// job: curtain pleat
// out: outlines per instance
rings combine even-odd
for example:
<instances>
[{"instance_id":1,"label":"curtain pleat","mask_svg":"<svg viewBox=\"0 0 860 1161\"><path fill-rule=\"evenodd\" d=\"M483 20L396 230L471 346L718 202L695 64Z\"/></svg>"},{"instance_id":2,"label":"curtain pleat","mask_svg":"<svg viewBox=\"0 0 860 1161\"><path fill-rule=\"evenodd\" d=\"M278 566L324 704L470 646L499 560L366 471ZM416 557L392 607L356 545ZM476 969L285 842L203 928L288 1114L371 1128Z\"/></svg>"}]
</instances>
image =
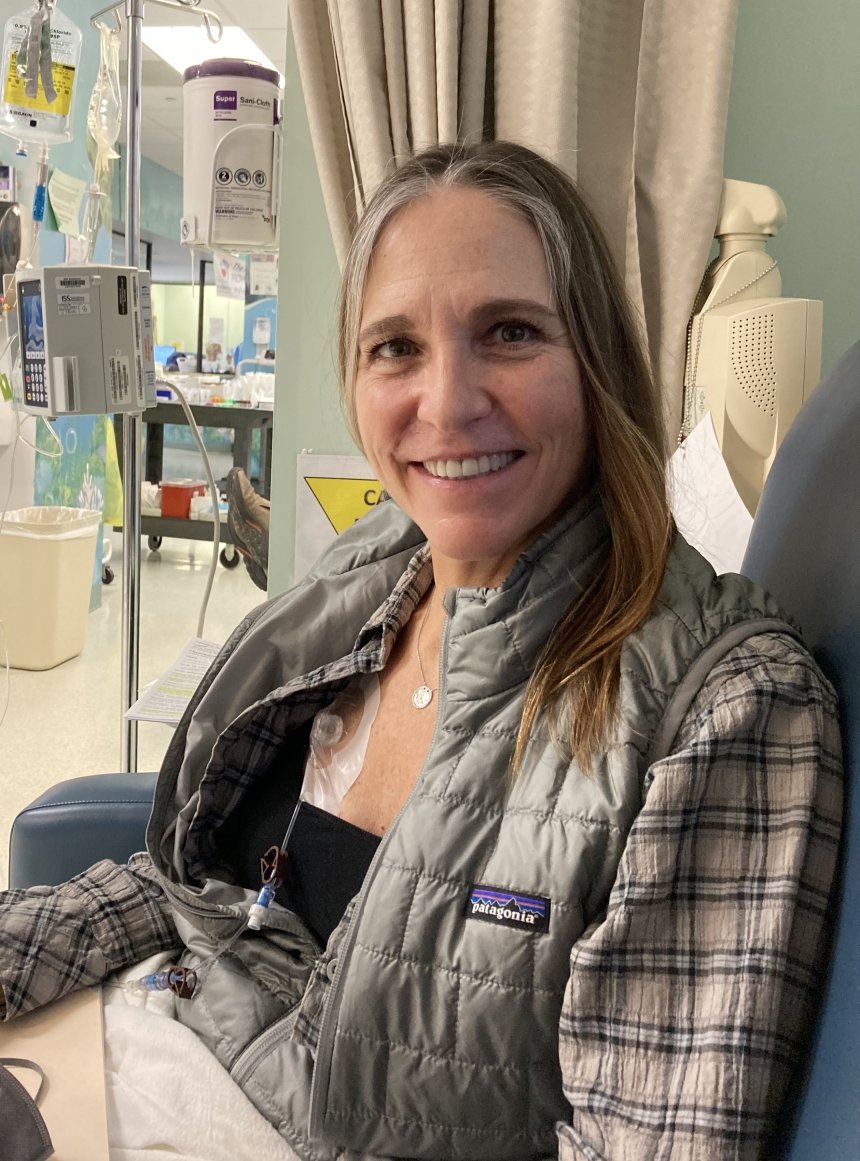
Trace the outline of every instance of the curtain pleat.
<instances>
[{"instance_id":1,"label":"curtain pleat","mask_svg":"<svg viewBox=\"0 0 860 1161\"><path fill-rule=\"evenodd\" d=\"M484 127L487 122L487 112L485 105L488 63L488 45L491 21L490 0L471 0L463 6L461 20L458 71L458 123L456 140L471 143L480 142L484 137Z\"/></svg>"},{"instance_id":2,"label":"curtain pleat","mask_svg":"<svg viewBox=\"0 0 860 1161\"><path fill-rule=\"evenodd\" d=\"M434 34L436 53L436 142L459 140L459 64L461 25L462 14L459 0L438 0L434 6Z\"/></svg>"},{"instance_id":3,"label":"curtain pleat","mask_svg":"<svg viewBox=\"0 0 860 1161\"><path fill-rule=\"evenodd\" d=\"M405 56L403 20L400 0L382 0L384 46L389 99L389 123L391 135L392 154L395 159L408 157L410 153L408 92L406 71L403 66Z\"/></svg>"},{"instance_id":4,"label":"curtain pleat","mask_svg":"<svg viewBox=\"0 0 860 1161\"><path fill-rule=\"evenodd\" d=\"M537 4L527 0L504 0L495 4L495 114L494 137L519 142L553 159L575 178L576 172L576 130L577 108L576 68L580 4L555 0Z\"/></svg>"},{"instance_id":5,"label":"curtain pleat","mask_svg":"<svg viewBox=\"0 0 860 1161\"><path fill-rule=\"evenodd\" d=\"M408 98L409 128L411 151L416 152L438 141L437 114L436 53L434 17L435 3L423 3L419 0L403 0L405 59L400 66L405 67Z\"/></svg>"},{"instance_id":6,"label":"curtain pleat","mask_svg":"<svg viewBox=\"0 0 860 1161\"><path fill-rule=\"evenodd\" d=\"M686 325L709 252L721 191L723 143L738 0L326 0L290 0L290 15L318 165L337 253L343 259L355 219L380 181L398 160L436 142L476 141L485 136L515 140L551 158L573 176L602 224L641 326L662 389L670 431L680 424Z\"/></svg>"},{"instance_id":7,"label":"curtain pleat","mask_svg":"<svg viewBox=\"0 0 860 1161\"><path fill-rule=\"evenodd\" d=\"M633 136L633 182L627 234L628 265L638 258L638 277L648 345L656 371L663 386L664 409L670 433L680 429L687 320L710 252L722 186L724 144L737 6L734 0L664 0L648 0L644 6Z\"/></svg>"},{"instance_id":8,"label":"curtain pleat","mask_svg":"<svg viewBox=\"0 0 860 1161\"><path fill-rule=\"evenodd\" d=\"M289 11L290 27L294 40L311 135L326 208L336 252L342 258L348 249L355 215L355 179L352 167L352 151L348 131L348 114L343 105L333 44L332 27L326 7L312 0L291 0Z\"/></svg>"}]
</instances>

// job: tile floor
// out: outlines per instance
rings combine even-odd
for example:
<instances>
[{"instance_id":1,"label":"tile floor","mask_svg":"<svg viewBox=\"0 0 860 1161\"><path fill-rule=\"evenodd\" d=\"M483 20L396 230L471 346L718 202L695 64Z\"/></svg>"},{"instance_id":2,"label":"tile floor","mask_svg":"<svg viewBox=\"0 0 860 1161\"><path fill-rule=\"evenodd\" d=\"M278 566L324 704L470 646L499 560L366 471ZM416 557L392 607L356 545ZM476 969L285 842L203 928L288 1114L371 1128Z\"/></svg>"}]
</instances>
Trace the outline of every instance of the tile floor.
<instances>
[{"instance_id":1,"label":"tile floor","mask_svg":"<svg viewBox=\"0 0 860 1161\"><path fill-rule=\"evenodd\" d=\"M7 884L8 831L17 812L53 783L74 776L120 769L121 749L120 721L122 609L121 584L122 537L114 532L112 565L117 576L112 584L102 586L102 607L89 614L86 643L83 654L51 670L41 671L9 670L9 706L0 731L0 888ZM195 631L212 549L205 542L165 539L158 553L149 553L144 539L140 581L140 687L167 670ZM231 570L218 565L203 632L207 640L222 642L248 611L265 599L242 564ZM138 724L138 770L157 769L170 738L170 727L154 723ZM6 698L6 675L0 659L0 718Z\"/></svg>"}]
</instances>

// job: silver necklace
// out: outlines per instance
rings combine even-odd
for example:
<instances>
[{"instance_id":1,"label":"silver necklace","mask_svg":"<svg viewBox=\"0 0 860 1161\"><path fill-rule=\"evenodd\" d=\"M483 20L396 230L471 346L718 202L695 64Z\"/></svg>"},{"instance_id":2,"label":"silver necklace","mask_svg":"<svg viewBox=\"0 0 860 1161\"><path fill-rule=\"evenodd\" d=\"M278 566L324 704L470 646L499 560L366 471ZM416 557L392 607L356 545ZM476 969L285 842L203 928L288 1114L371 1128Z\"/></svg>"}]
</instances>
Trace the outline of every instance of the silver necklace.
<instances>
[{"instance_id":1,"label":"silver necklace","mask_svg":"<svg viewBox=\"0 0 860 1161\"><path fill-rule=\"evenodd\" d=\"M420 639L429 609L429 603L417 632L416 643L416 656L422 683L413 690L411 697L412 705L417 709L421 710L429 706L433 698L434 690L427 685L420 656Z\"/></svg>"}]
</instances>

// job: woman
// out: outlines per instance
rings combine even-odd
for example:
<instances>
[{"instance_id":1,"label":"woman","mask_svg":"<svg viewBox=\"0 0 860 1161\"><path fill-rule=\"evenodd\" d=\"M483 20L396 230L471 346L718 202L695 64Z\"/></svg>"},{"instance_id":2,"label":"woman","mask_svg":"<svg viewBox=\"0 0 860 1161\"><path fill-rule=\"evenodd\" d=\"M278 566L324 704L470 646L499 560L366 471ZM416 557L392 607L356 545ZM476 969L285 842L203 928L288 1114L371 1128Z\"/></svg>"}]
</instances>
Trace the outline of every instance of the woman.
<instances>
[{"instance_id":1,"label":"woman","mask_svg":"<svg viewBox=\"0 0 860 1161\"><path fill-rule=\"evenodd\" d=\"M301 1157L526 1158L756 1158L804 1035L835 858L841 773L833 693L769 598L736 576L720 578L674 534L665 498L662 432L654 389L604 243L571 183L552 164L513 144L436 148L408 162L381 187L358 228L344 274L339 343L345 412L394 504L384 504L341 538L296 589L252 614L223 650L166 755L148 838L150 852L123 869L101 863L73 886L12 897L1 918L5 948L24 948L38 921L43 943L38 957L0 951L0 974L9 1016L167 946L183 946L175 1009ZM63 930L62 949L51 945L46 907Z\"/></svg>"}]
</instances>

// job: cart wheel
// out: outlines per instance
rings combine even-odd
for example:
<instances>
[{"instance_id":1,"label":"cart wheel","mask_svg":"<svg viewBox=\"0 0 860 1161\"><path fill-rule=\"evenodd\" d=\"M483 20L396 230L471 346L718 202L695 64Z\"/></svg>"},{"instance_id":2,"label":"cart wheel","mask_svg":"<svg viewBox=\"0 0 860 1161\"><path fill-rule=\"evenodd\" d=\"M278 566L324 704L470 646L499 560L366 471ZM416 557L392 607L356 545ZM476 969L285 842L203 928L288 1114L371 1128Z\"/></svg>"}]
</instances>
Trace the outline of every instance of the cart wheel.
<instances>
[{"instance_id":1,"label":"cart wheel","mask_svg":"<svg viewBox=\"0 0 860 1161\"><path fill-rule=\"evenodd\" d=\"M149 550L154 552L158 550L161 546L163 538L160 536L154 535L150 535L147 542Z\"/></svg>"},{"instance_id":2,"label":"cart wheel","mask_svg":"<svg viewBox=\"0 0 860 1161\"><path fill-rule=\"evenodd\" d=\"M108 585L112 583L115 577L114 571L109 564L105 564L102 569L102 584Z\"/></svg>"},{"instance_id":3,"label":"cart wheel","mask_svg":"<svg viewBox=\"0 0 860 1161\"><path fill-rule=\"evenodd\" d=\"M231 569L236 568L239 564L241 558L234 545L228 545L221 549L219 560L224 568Z\"/></svg>"}]
</instances>

